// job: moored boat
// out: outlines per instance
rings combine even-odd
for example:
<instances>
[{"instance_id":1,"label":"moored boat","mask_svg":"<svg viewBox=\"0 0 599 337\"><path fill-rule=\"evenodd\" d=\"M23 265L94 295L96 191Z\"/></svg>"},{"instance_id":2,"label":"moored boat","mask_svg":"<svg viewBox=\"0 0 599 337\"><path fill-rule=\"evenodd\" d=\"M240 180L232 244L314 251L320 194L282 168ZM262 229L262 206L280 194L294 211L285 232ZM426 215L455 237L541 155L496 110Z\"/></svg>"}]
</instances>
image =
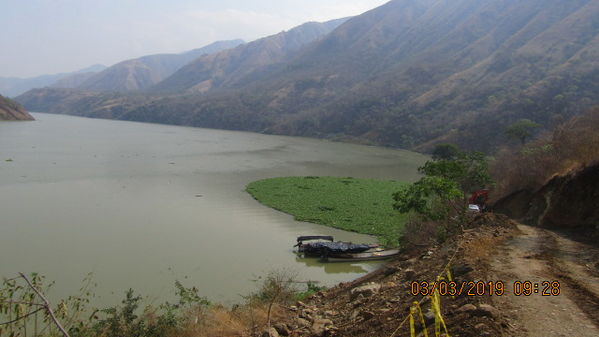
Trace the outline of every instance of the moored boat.
<instances>
[{"instance_id":1,"label":"moored boat","mask_svg":"<svg viewBox=\"0 0 599 337\"><path fill-rule=\"evenodd\" d=\"M306 257L321 257L342 254L361 253L380 247L375 244L355 244L350 242L334 241L333 236L301 236L297 238L297 244L293 247L298 247L298 253L300 253Z\"/></svg>"},{"instance_id":2,"label":"moored boat","mask_svg":"<svg viewBox=\"0 0 599 337\"><path fill-rule=\"evenodd\" d=\"M355 244L350 242L334 241L333 236L302 236L297 238L297 243L294 247L298 247L298 252L305 257L319 257L322 261L333 262L361 261L378 260L383 260L395 256L399 254L399 250L395 249L386 250L376 244Z\"/></svg>"}]
</instances>

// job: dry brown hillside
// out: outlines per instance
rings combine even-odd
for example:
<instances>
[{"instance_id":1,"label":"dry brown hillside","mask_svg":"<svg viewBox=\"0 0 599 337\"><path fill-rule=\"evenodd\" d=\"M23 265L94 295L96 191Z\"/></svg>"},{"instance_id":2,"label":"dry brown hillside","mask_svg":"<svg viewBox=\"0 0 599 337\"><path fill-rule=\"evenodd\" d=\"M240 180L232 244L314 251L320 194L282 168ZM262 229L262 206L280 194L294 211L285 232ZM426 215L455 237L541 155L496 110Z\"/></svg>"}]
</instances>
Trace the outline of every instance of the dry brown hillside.
<instances>
[{"instance_id":1,"label":"dry brown hillside","mask_svg":"<svg viewBox=\"0 0 599 337\"><path fill-rule=\"evenodd\" d=\"M33 120L34 118L19 104L11 100L0 95L0 120Z\"/></svg>"}]
</instances>

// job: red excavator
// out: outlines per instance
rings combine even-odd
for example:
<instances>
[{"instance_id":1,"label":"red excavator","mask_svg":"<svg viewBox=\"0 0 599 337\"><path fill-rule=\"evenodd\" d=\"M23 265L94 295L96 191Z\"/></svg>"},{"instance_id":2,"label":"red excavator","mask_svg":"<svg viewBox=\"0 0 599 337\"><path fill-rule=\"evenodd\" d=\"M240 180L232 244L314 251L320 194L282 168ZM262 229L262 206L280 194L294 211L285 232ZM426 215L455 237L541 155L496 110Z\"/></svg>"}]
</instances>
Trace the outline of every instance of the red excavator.
<instances>
[{"instance_id":1,"label":"red excavator","mask_svg":"<svg viewBox=\"0 0 599 337\"><path fill-rule=\"evenodd\" d=\"M486 209L486 204L489 197L489 190L485 189L481 189L483 190L474 191L469 199L469 204L478 206L480 212L484 212Z\"/></svg>"}]
</instances>

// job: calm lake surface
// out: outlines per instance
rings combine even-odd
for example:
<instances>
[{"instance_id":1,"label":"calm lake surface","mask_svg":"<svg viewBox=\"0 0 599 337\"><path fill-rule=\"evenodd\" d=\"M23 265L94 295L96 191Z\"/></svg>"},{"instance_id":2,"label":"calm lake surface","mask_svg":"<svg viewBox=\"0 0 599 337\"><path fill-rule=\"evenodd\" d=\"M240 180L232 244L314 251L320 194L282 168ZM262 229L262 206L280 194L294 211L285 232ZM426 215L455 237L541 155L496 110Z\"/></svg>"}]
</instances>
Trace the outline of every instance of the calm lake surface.
<instances>
[{"instance_id":1,"label":"calm lake surface","mask_svg":"<svg viewBox=\"0 0 599 337\"><path fill-rule=\"evenodd\" d=\"M292 217L261 205L243 190L245 185L253 180L279 176L329 175L414 181L417 177L417 168L427 158L411 152L301 138L73 117L37 113L35 122L0 122L0 276L13 277L19 272L38 272L57 282L51 294L53 298L76 294L85 275L93 271L97 295L96 304L103 305L117 304L128 287L148 296L151 302L173 298L175 279L187 286L196 286L202 294L213 300L232 303L256 288L255 279L275 269L284 269L297 273L300 280L317 280L326 285L353 279L378 267L380 263L322 264L313 259L298 259L291 249L298 235L332 235L338 239L359 242L373 242L374 238L307 223L294 221Z\"/></svg>"}]
</instances>

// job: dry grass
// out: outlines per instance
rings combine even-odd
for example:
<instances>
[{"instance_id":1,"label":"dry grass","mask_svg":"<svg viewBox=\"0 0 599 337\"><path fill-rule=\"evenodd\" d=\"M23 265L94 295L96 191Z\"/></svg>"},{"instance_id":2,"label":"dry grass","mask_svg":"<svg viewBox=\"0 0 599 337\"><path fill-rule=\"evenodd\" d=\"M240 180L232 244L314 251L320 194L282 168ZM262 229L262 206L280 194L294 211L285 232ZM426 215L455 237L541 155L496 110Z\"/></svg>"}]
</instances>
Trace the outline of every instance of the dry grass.
<instances>
[{"instance_id":1,"label":"dry grass","mask_svg":"<svg viewBox=\"0 0 599 337\"><path fill-rule=\"evenodd\" d=\"M243 306L231 309L220 306L215 306L210 308L197 319L195 315L190 315L189 319L182 330L174 332L172 337L247 337L259 335L266 327L268 307L268 303L249 303ZM286 317L286 311L278 305L274 305L271 316L272 321L277 321Z\"/></svg>"},{"instance_id":2,"label":"dry grass","mask_svg":"<svg viewBox=\"0 0 599 337\"><path fill-rule=\"evenodd\" d=\"M552 178L589 165L599 160L599 131L599 107L595 107L584 114L576 117L557 127L552 133L548 133L542 136L537 140L528 144L517 151L510 149L502 149L498 154L492 168L493 176L498 183L493 194L496 200L517 191L524 190L534 191L543 186Z\"/></svg>"},{"instance_id":3,"label":"dry grass","mask_svg":"<svg viewBox=\"0 0 599 337\"><path fill-rule=\"evenodd\" d=\"M189 311L189 316L181 331L177 331L172 337L245 337L260 336L265 329L271 326L271 322L276 322L286 318L289 313L284 307L290 304L297 293L294 280L296 275L286 270L276 270L271 272L266 276L257 292L247 297L245 304L235 306L231 309L223 306L213 305L200 312Z\"/></svg>"}]
</instances>

